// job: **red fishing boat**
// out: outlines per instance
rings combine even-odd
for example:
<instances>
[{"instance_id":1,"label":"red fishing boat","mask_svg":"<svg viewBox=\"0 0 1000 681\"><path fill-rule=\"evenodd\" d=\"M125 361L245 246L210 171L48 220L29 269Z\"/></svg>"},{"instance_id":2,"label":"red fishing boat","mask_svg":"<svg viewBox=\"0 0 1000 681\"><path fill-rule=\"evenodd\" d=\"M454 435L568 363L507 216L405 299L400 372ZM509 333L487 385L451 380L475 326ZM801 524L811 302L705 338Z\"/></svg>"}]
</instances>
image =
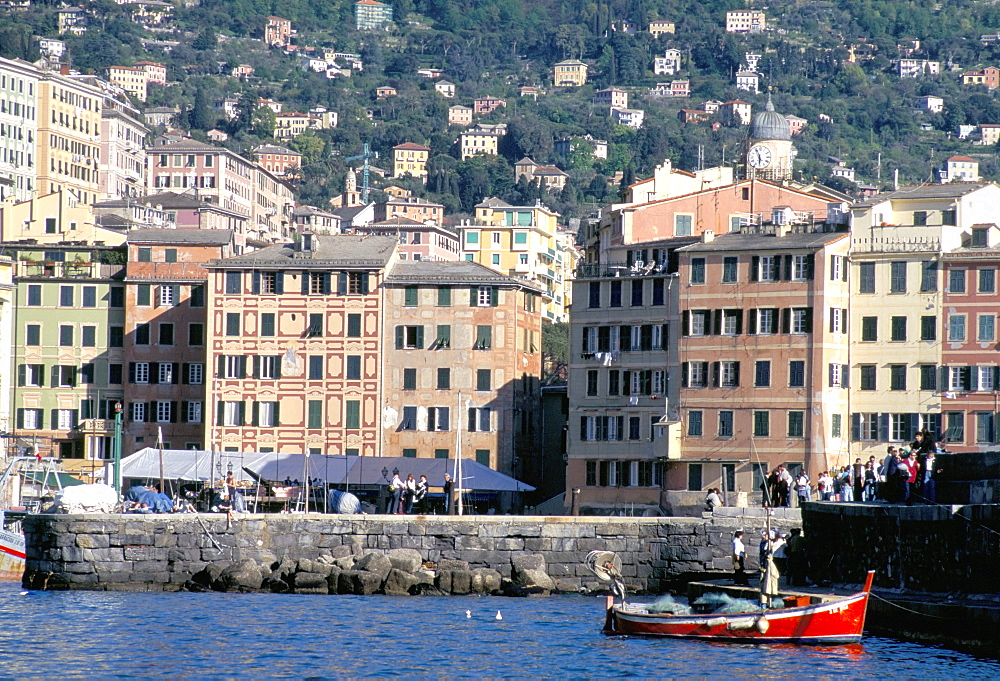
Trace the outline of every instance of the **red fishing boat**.
<instances>
[{"instance_id":1,"label":"red fishing boat","mask_svg":"<svg viewBox=\"0 0 1000 681\"><path fill-rule=\"evenodd\" d=\"M611 635L635 635L699 639L721 642L754 643L791 643L825 645L857 643L861 640L874 571L868 572L863 589L855 594L844 596L820 595L798 595L783 599L783 608L724 614L679 614L650 612L648 604L625 602L624 589L614 573L619 572L614 562L605 560L602 567L599 563L594 573L607 572L615 595L608 597L604 633Z\"/></svg>"}]
</instances>

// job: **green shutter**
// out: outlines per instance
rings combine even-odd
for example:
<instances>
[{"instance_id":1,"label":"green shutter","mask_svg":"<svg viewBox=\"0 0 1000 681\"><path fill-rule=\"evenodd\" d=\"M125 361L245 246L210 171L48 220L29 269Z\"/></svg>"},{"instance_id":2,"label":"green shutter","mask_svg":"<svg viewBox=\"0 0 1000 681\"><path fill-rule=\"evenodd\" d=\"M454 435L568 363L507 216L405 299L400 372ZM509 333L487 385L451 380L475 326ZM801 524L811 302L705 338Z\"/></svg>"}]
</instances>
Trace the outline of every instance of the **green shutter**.
<instances>
[{"instance_id":1,"label":"green shutter","mask_svg":"<svg viewBox=\"0 0 1000 681\"><path fill-rule=\"evenodd\" d=\"M417 331L416 346L417 349L424 349L424 328L422 325L417 327Z\"/></svg>"},{"instance_id":2,"label":"green shutter","mask_svg":"<svg viewBox=\"0 0 1000 681\"><path fill-rule=\"evenodd\" d=\"M451 287L447 286L438 286L438 306L444 307L451 306Z\"/></svg>"},{"instance_id":3,"label":"green shutter","mask_svg":"<svg viewBox=\"0 0 1000 681\"><path fill-rule=\"evenodd\" d=\"M396 349L403 349L404 345L404 339L405 327L399 324L396 328Z\"/></svg>"},{"instance_id":4,"label":"green shutter","mask_svg":"<svg viewBox=\"0 0 1000 681\"><path fill-rule=\"evenodd\" d=\"M490 306L495 307L498 305L498 287L490 287Z\"/></svg>"},{"instance_id":5,"label":"green shutter","mask_svg":"<svg viewBox=\"0 0 1000 681\"><path fill-rule=\"evenodd\" d=\"M437 325L437 339L438 347L450 348L451 344L451 325Z\"/></svg>"},{"instance_id":6,"label":"green shutter","mask_svg":"<svg viewBox=\"0 0 1000 681\"><path fill-rule=\"evenodd\" d=\"M478 292L478 287L474 286L469 288L470 302L470 306L475 307L477 306Z\"/></svg>"}]
</instances>

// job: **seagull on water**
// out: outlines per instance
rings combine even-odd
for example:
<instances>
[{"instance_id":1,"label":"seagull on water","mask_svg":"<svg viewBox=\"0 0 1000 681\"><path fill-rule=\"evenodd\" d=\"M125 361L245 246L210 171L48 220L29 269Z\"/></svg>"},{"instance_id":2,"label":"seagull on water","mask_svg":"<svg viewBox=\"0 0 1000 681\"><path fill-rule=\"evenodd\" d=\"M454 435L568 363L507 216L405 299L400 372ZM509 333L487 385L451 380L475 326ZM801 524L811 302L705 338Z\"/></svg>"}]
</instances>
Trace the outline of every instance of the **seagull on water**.
<instances>
[{"instance_id":1,"label":"seagull on water","mask_svg":"<svg viewBox=\"0 0 1000 681\"><path fill-rule=\"evenodd\" d=\"M472 617L471 612L470 610L466 610L466 616L467 618L471 618Z\"/></svg>"},{"instance_id":2,"label":"seagull on water","mask_svg":"<svg viewBox=\"0 0 1000 681\"><path fill-rule=\"evenodd\" d=\"M499 609L496 614L495 619L498 620L498 621L503 619L503 618Z\"/></svg>"}]
</instances>

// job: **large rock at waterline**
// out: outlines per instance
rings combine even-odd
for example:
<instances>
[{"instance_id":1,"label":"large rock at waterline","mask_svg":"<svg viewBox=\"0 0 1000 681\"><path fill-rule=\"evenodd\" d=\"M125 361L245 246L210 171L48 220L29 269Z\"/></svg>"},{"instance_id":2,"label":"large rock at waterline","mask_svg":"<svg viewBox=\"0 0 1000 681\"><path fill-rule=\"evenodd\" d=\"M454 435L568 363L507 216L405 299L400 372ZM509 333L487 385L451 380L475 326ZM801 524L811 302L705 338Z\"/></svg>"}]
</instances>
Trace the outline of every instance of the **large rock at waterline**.
<instances>
[{"instance_id":1,"label":"large rock at waterline","mask_svg":"<svg viewBox=\"0 0 1000 681\"><path fill-rule=\"evenodd\" d=\"M386 579L393 566L389 558L380 553L374 552L364 555L354 563L353 571L364 571L379 575L380 584Z\"/></svg>"},{"instance_id":2,"label":"large rock at waterline","mask_svg":"<svg viewBox=\"0 0 1000 681\"><path fill-rule=\"evenodd\" d=\"M382 585L382 578L376 573L360 570L341 571L338 578L337 593L341 594L370 595L378 592Z\"/></svg>"},{"instance_id":3,"label":"large rock at waterline","mask_svg":"<svg viewBox=\"0 0 1000 681\"><path fill-rule=\"evenodd\" d=\"M393 568L412 574L417 572L423 563L422 557L419 551L412 549L398 548L400 549L392 549L386 554Z\"/></svg>"},{"instance_id":4,"label":"large rock at waterline","mask_svg":"<svg viewBox=\"0 0 1000 681\"><path fill-rule=\"evenodd\" d=\"M294 592L301 594L329 594L329 589L326 574L315 572L297 572L294 576Z\"/></svg>"},{"instance_id":5,"label":"large rock at waterline","mask_svg":"<svg viewBox=\"0 0 1000 681\"><path fill-rule=\"evenodd\" d=\"M443 559L437 562L436 569L439 570L469 570L470 566L467 561L450 559Z\"/></svg>"},{"instance_id":6,"label":"large rock at waterline","mask_svg":"<svg viewBox=\"0 0 1000 681\"><path fill-rule=\"evenodd\" d=\"M221 575L226 566L225 564L213 563L209 563L201 570L196 573L192 576L192 581L202 587L207 588L212 588Z\"/></svg>"},{"instance_id":7,"label":"large rock at waterline","mask_svg":"<svg viewBox=\"0 0 1000 681\"><path fill-rule=\"evenodd\" d=\"M242 560L234 563L225 568L213 583L213 589L224 591L259 591L263 580L260 567L253 560Z\"/></svg>"},{"instance_id":8,"label":"large rock at waterline","mask_svg":"<svg viewBox=\"0 0 1000 681\"><path fill-rule=\"evenodd\" d=\"M399 569L393 568L387 577L383 586L383 590L386 595L409 595L412 587L418 583L417 576Z\"/></svg>"},{"instance_id":9,"label":"large rock at waterline","mask_svg":"<svg viewBox=\"0 0 1000 681\"><path fill-rule=\"evenodd\" d=\"M540 554L522 554L511 558L512 569L512 582L514 587L518 587L530 593L536 593L540 591L549 592L555 589L555 584L547 573L544 556Z\"/></svg>"},{"instance_id":10,"label":"large rock at waterline","mask_svg":"<svg viewBox=\"0 0 1000 681\"><path fill-rule=\"evenodd\" d=\"M502 576L498 571L488 568L478 568L472 571L470 585L471 591L475 593L492 594L500 591L502 582Z\"/></svg>"}]
</instances>

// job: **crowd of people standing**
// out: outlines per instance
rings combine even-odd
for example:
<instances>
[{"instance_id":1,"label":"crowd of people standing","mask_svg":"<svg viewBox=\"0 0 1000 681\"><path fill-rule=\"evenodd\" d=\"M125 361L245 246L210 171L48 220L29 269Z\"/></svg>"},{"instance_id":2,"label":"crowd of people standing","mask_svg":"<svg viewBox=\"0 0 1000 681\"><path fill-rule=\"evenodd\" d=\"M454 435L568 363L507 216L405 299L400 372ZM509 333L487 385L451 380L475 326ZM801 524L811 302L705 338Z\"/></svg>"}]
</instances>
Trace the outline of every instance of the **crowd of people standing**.
<instances>
[{"instance_id":1,"label":"crowd of people standing","mask_svg":"<svg viewBox=\"0 0 1000 681\"><path fill-rule=\"evenodd\" d=\"M772 470L762 487L764 505L771 506L791 506L793 490L800 504L815 498L820 501L871 502L882 500L888 503L936 503L936 482L942 470L936 459L939 448L932 435L926 431L920 431L911 444L898 447L889 445L884 459L880 462L872 455L866 463L857 457L853 464L822 472L813 487L808 475L802 470L794 476L783 465Z\"/></svg>"}]
</instances>

